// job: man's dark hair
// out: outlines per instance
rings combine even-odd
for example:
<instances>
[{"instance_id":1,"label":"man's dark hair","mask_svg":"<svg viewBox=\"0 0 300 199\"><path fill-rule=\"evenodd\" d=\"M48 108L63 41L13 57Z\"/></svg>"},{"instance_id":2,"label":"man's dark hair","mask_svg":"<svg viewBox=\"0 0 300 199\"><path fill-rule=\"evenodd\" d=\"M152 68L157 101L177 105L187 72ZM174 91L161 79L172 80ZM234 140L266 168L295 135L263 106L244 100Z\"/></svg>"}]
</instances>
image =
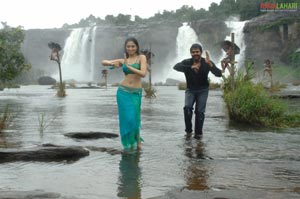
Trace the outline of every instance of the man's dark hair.
<instances>
[{"instance_id":1,"label":"man's dark hair","mask_svg":"<svg viewBox=\"0 0 300 199\"><path fill-rule=\"evenodd\" d=\"M194 44L192 44L191 48L190 46L190 51L191 53L192 49L199 49L202 53L202 46L200 44L196 43Z\"/></svg>"}]
</instances>

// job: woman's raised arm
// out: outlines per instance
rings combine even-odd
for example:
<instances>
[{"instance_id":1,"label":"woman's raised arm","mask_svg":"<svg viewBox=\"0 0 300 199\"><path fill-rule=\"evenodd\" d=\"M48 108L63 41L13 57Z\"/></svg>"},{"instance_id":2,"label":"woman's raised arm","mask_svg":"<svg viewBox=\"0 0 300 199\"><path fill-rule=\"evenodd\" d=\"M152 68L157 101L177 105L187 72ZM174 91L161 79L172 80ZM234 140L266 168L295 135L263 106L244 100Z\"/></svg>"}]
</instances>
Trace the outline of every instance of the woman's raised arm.
<instances>
[{"instance_id":1,"label":"woman's raised arm","mask_svg":"<svg viewBox=\"0 0 300 199\"><path fill-rule=\"evenodd\" d=\"M107 66L112 66L117 68L121 67L124 62L124 59L115 59L113 60L104 60L100 63L102 63L102 65Z\"/></svg>"}]
</instances>

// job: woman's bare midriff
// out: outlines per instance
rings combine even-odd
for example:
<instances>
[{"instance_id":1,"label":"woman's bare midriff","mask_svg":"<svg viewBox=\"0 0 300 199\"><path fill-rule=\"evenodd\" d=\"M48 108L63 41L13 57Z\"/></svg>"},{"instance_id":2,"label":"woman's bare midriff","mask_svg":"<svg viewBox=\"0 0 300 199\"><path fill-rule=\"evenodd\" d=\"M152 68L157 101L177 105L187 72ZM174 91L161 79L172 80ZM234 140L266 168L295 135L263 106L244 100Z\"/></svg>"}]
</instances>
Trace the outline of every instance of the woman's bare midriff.
<instances>
[{"instance_id":1,"label":"woman's bare midriff","mask_svg":"<svg viewBox=\"0 0 300 199\"><path fill-rule=\"evenodd\" d=\"M142 88L141 77L135 74L129 74L127 75L126 75L122 82L120 84L127 87L136 88Z\"/></svg>"}]
</instances>

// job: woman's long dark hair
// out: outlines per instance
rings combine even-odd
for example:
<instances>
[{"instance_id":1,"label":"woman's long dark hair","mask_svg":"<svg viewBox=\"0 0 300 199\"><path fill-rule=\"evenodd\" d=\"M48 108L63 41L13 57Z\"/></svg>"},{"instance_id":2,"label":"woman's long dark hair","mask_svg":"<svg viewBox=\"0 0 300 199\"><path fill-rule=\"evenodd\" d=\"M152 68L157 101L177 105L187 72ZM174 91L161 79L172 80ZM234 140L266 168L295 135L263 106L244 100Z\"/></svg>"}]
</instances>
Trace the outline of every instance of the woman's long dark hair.
<instances>
[{"instance_id":1,"label":"woman's long dark hair","mask_svg":"<svg viewBox=\"0 0 300 199\"><path fill-rule=\"evenodd\" d=\"M139 45L139 44L136 38L132 37L128 38L127 38L124 45L124 49L126 54L127 59L129 56L126 50L126 46L129 41L132 41L137 47L137 51L135 52L139 55L140 54Z\"/></svg>"}]
</instances>

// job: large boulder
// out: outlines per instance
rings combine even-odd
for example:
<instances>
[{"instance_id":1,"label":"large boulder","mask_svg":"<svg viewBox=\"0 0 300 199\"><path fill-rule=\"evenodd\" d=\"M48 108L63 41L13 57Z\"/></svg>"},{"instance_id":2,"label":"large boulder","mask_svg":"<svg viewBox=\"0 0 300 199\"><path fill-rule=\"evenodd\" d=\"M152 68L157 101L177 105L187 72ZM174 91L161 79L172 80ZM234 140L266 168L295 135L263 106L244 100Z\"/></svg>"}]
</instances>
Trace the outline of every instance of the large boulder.
<instances>
[{"instance_id":1,"label":"large boulder","mask_svg":"<svg viewBox=\"0 0 300 199\"><path fill-rule=\"evenodd\" d=\"M165 85L170 86L177 86L180 82L180 81L175 79L169 78L167 78L165 84Z\"/></svg>"},{"instance_id":2,"label":"large boulder","mask_svg":"<svg viewBox=\"0 0 300 199\"><path fill-rule=\"evenodd\" d=\"M0 199L77 199L74 197L66 197L60 195L62 194L50 192L46 192L42 190L26 191L15 191L10 190L6 191L0 191Z\"/></svg>"},{"instance_id":3,"label":"large boulder","mask_svg":"<svg viewBox=\"0 0 300 199\"><path fill-rule=\"evenodd\" d=\"M68 133L64 135L71 138L80 139L92 139L109 138L115 138L119 136L117 134L101 132L71 132L73 133Z\"/></svg>"},{"instance_id":4,"label":"large boulder","mask_svg":"<svg viewBox=\"0 0 300 199\"><path fill-rule=\"evenodd\" d=\"M53 78L49 76L42 76L44 77L40 77L38 80L39 85L55 85L56 84L56 80Z\"/></svg>"},{"instance_id":5,"label":"large boulder","mask_svg":"<svg viewBox=\"0 0 300 199\"><path fill-rule=\"evenodd\" d=\"M31 149L2 149L0 152L0 163L6 162L25 161L39 161L43 162L60 161L75 161L80 159L81 158L89 155L89 151L83 147L75 146L68 147L52 146L48 145L50 146L44 147L39 147Z\"/></svg>"}]
</instances>

